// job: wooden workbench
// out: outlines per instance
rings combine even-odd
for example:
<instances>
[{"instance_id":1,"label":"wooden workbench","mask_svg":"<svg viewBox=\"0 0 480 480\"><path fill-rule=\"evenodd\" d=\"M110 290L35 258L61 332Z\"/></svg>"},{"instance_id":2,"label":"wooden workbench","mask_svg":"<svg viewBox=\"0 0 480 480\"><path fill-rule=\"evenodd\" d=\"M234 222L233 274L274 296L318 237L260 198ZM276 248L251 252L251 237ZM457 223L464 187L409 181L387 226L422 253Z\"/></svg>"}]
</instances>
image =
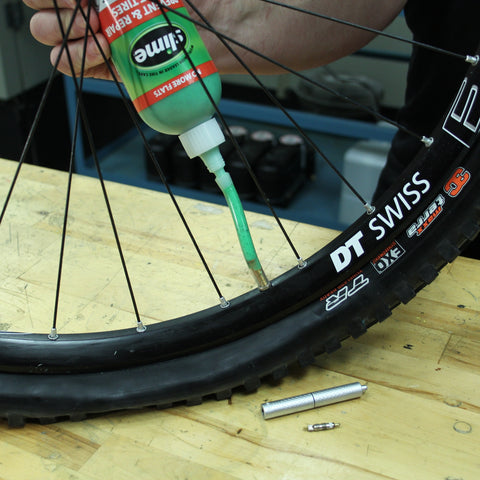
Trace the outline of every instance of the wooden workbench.
<instances>
[{"instance_id":1,"label":"wooden workbench","mask_svg":"<svg viewBox=\"0 0 480 480\"><path fill-rule=\"evenodd\" d=\"M60 479L97 480L238 479L318 479L479 480L480 472L480 263L462 258L446 268L435 283L422 291L409 305L397 308L392 317L355 341L347 341L337 353L322 356L306 371L297 371L278 385L264 385L255 394L236 393L230 401L208 401L200 406L115 413L77 423L66 422L50 425L28 424L24 429L10 429L0 420L0 480ZM64 174L25 165L0 231L0 246L7 251L0 258L0 329L48 330L52 309L59 244L57 239L63 223L61 213L65 200ZM141 311L147 323L178 314L159 300L159 295L173 295L184 310L192 310L217 301L182 229L171 222L175 212L163 194L108 184L121 238L133 273ZM74 178L72 190L81 200L72 200L66 249L68 253L64 268L65 286L59 314L59 332L131 325L132 317L116 256L104 247L113 244L104 208L98 207L99 189L91 179ZM181 205L227 298L252 284L241 260L225 208L180 198ZM369 387L363 398L265 422L259 407L264 402L359 380ZM269 218L249 214L252 232L269 276L295 263ZM306 257L332 236L332 232L287 221L285 226ZM0 161L0 196L4 198L15 163ZM335 430L311 433L304 430L307 424L331 421L342 424ZM178 293L179 285L200 293L200 300ZM98 273L99 280L91 280L92 273Z\"/></svg>"}]
</instances>

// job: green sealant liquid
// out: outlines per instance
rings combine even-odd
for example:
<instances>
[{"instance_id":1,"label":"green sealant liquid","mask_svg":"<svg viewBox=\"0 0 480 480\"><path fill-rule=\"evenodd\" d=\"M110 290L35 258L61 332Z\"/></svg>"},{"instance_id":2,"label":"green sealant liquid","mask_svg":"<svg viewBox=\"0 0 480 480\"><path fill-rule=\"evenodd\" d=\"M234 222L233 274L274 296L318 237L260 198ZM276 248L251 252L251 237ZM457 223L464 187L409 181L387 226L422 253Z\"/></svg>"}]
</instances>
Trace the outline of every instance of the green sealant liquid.
<instances>
[{"instance_id":1,"label":"green sealant liquid","mask_svg":"<svg viewBox=\"0 0 480 480\"><path fill-rule=\"evenodd\" d=\"M204 156L204 162L209 170L214 174L218 185L225 197L235 224L237 233L244 257L250 269L263 273L261 265L254 246L249 228L241 202L236 189L229 173L224 170L223 166L214 168L210 168L212 164L220 165L223 164L223 160L219 162L215 157L222 157L217 148L208 152Z\"/></svg>"}]
</instances>

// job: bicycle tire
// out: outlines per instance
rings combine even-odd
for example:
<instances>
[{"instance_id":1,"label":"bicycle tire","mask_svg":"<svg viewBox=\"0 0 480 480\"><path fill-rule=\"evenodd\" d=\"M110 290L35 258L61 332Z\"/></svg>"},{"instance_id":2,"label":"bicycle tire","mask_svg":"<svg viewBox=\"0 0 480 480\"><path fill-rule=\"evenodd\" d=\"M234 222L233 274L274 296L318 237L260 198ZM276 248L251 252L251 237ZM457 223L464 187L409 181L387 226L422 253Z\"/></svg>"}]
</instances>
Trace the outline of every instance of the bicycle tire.
<instances>
[{"instance_id":1,"label":"bicycle tire","mask_svg":"<svg viewBox=\"0 0 480 480\"><path fill-rule=\"evenodd\" d=\"M307 260L307 266L301 270L294 269L279 277L266 292L250 292L234 300L228 310L218 307L151 326L146 334L138 334L135 329L79 335L62 335L55 343L38 334L0 333L0 414L13 426L20 426L29 418L47 422L66 418L79 419L91 414L149 406L167 406L177 402L200 403L205 397L228 398L234 388L242 386L248 391L257 389L263 377L279 378L287 373L289 364L309 365L319 353L335 351L346 337L362 335L371 325L387 319L396 305L410 301L421 288L433 281L442 267L453 260L480 230L480 204L477 175L480 159L478 128L473 132L452 118L450 109L434 131L434 145L422 149L405 172L381 199L372 215L364 215L331 243ZM351 249L355 243L359 249L353 259L339 271L332 259L339 250ZM480 84L480 66L471 67L462 88L464 92ZM378 271L378 263L393 249L398 248L397 256L384 271ZM402 213L393 223L373 224L383 213L391 220L392 204ZM467 181L456 186L451 181L459 171L469 174ZM244 323L246 314L255 318L252 322ZM473 113L477 115L480 108L473 104ZM448 127L453 121L455 133ZM447 190L455 187L455 196ZM190 334L195 321L195 335ZM420 217L425 219L425 225L419 223ZM80 348L88 342L89 349ZM462 101L460 94L454 101Z\"/></svg>"}]
</instances>

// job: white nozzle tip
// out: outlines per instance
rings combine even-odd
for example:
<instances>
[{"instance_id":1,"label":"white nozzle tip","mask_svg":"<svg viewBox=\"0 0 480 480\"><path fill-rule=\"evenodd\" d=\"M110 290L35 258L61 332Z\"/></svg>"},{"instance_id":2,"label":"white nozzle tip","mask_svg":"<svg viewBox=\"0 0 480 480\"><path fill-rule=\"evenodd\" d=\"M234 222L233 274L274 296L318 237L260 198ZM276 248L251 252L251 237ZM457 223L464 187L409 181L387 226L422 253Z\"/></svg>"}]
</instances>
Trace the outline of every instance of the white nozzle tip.
<instances>
[{"instance_id":1,"label":"white nozzle tip","mask_svg":"<svg viewBox=\"0 0 480 480\"><path fill-rule=\"evenodd\" d=\"M206 152L218 146L225 141L224 135L217 121L213 118L195 127L180 135L179 138L186 152L190 158L200 156Z\"/></svg>"}]
</instances>

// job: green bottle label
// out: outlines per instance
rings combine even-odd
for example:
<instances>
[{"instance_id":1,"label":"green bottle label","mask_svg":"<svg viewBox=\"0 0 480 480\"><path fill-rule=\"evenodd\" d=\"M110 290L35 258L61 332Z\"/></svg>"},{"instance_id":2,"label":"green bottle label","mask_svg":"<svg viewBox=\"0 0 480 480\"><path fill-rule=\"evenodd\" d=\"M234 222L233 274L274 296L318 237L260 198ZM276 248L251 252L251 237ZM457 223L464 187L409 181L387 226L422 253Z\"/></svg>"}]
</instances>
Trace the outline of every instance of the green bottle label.
<instances>
[{"instance_id":1,"label":"green bottle label","mask_svg":"<svg viewBox=\"0 0 480 480\"><path fill-rule=\"evenodd\" d=\"M203 78L218 72L193 23L175 14L189 15L181 0L161 0L169 20L166 19L158 3L147 0L97 0L102 31L110 44L115 65L127 88L137 111L141 111L161 100L198 81L198 74Z\"/></svg>"}]
</instances>

